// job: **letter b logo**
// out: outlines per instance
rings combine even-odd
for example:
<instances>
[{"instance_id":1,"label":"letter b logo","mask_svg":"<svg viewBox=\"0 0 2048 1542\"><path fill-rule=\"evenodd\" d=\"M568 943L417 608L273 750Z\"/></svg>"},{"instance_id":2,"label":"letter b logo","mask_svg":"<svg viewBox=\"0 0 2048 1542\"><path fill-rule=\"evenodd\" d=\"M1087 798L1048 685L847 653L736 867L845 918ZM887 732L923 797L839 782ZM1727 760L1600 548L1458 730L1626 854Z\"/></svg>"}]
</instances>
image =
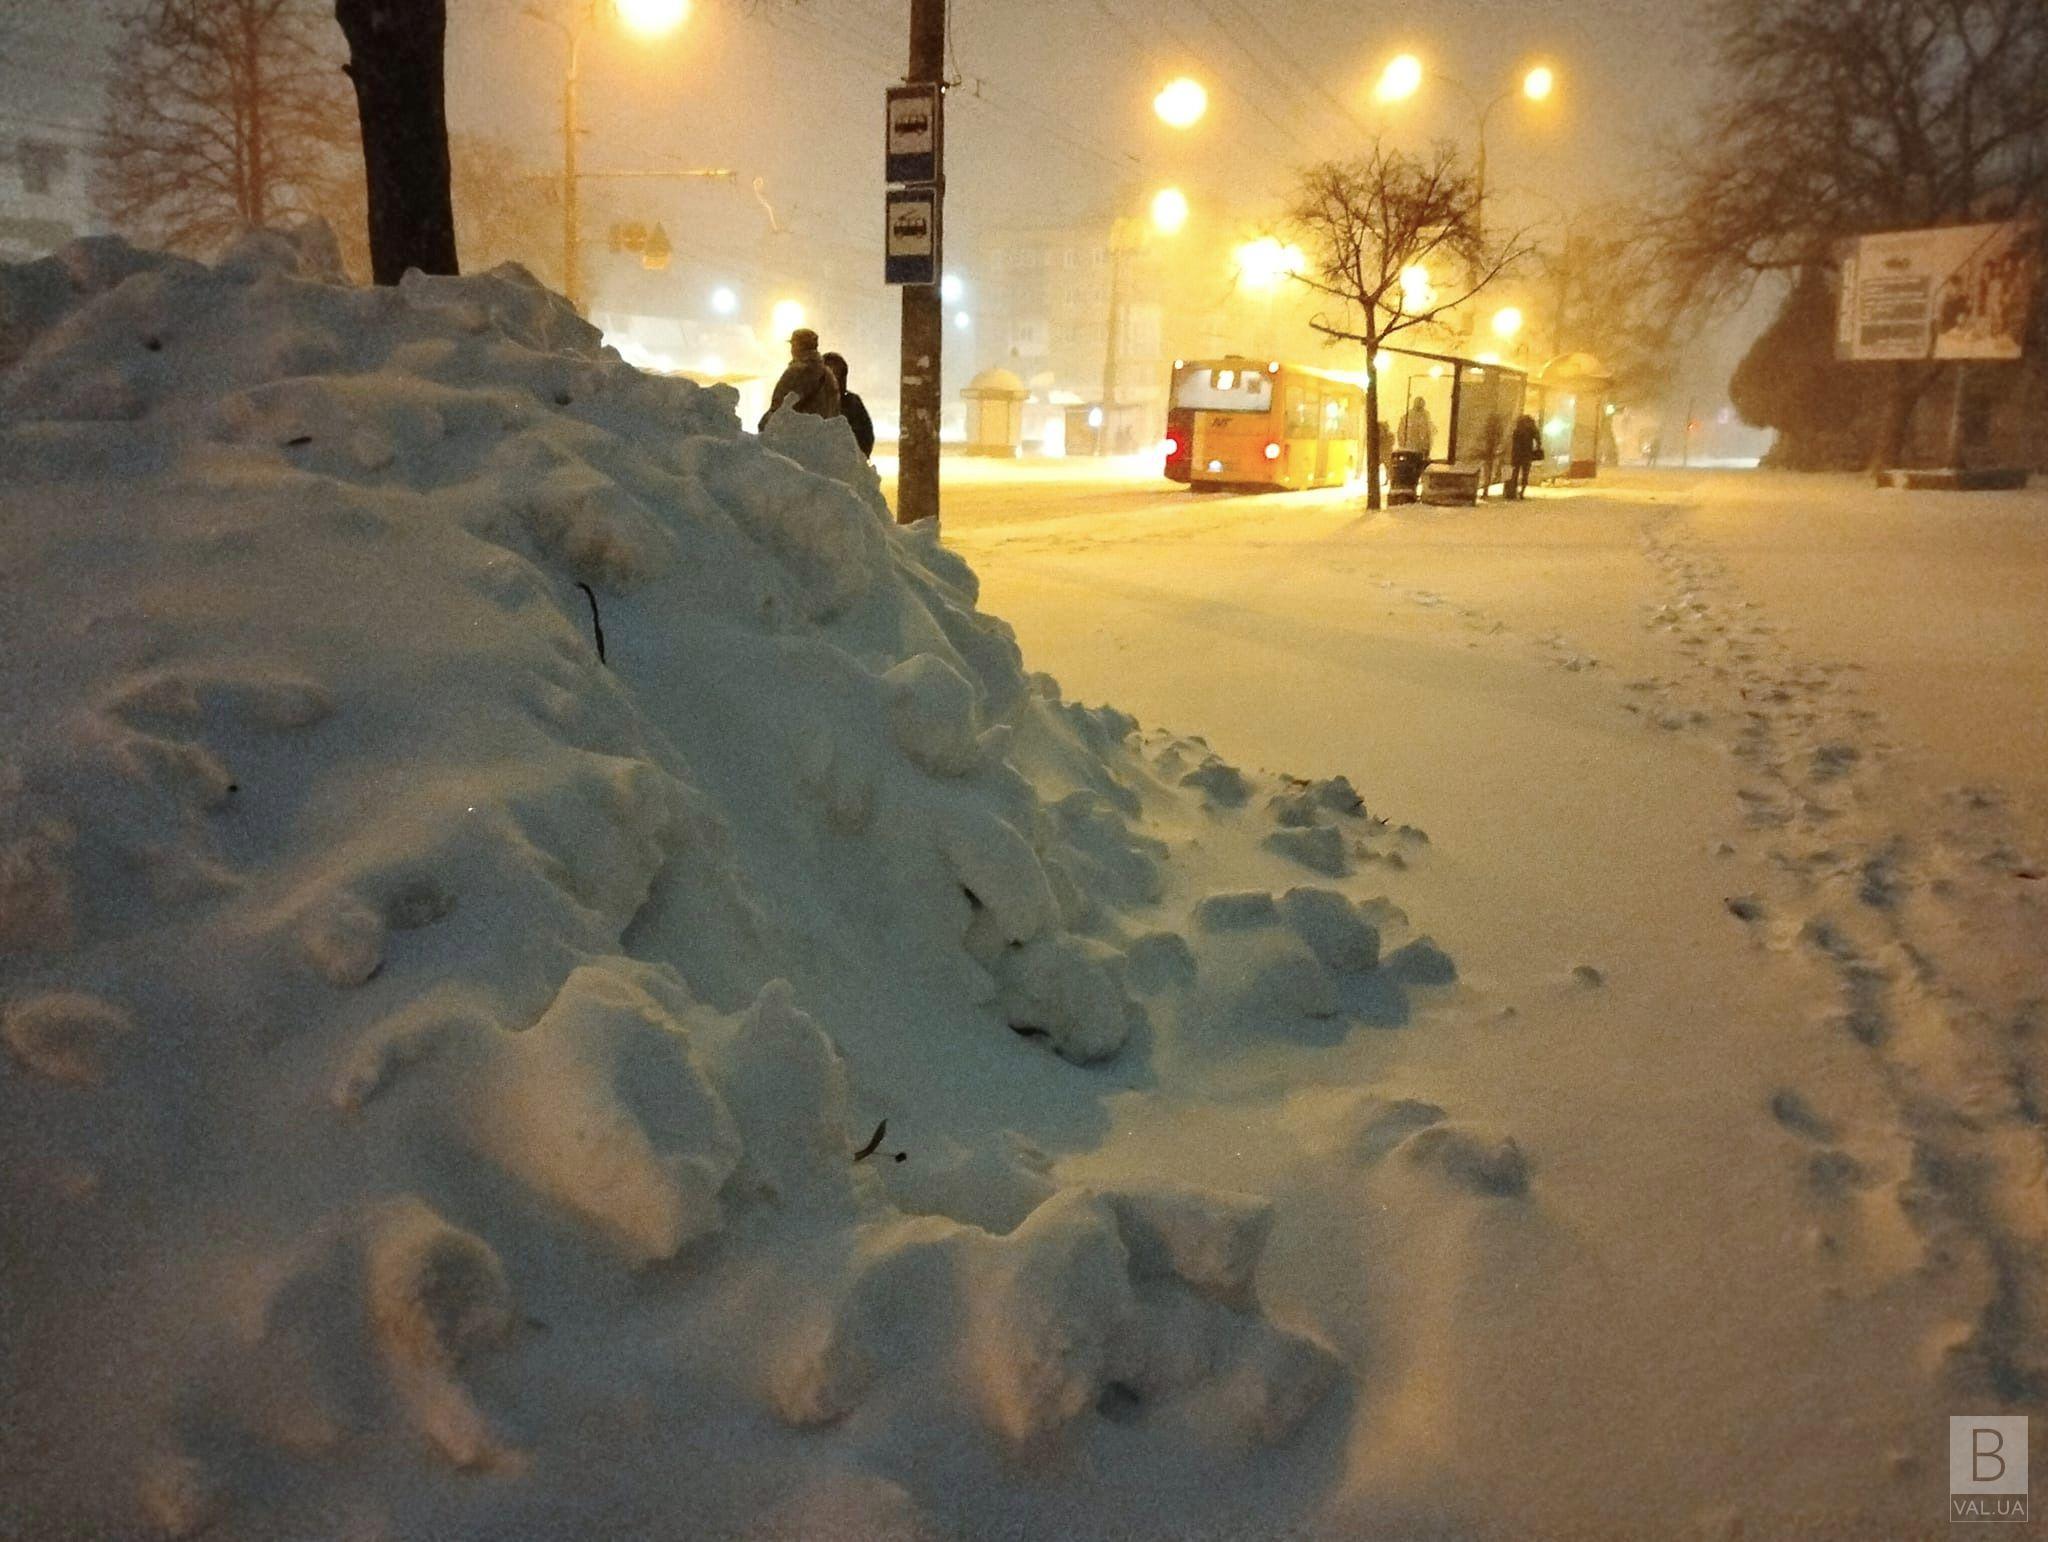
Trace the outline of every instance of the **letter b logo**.
<instances>
[{"instance_id":1,"label":"letter b logo","mask_svg":"<svg viewBox=\"0 0 2048 1542\"><path fill-rule=\"evenodd\" d=\"M2024 1520L2027 1510L2029 1455L2027 1420L2024 1416L1973 1416L1950 1418L1950 1488L1952 1500L1966 1502L1967 1512L1960 1518ZM2017 1504L2010 1497L1997 1504L1988 1503L1991 1496L2017 1496Z\"/></svg>"},{"instance_id":2,"label":"letter b logo","mask_svg":"<svg viewBox=\"0 0 2048 1542\"><path fill-rule=\"evenodd\" d=\"M1972 1481L1976 1483L1995 1483L2005 1476L2007 1465L2001 1453L2004 1447L2003 1433L1993 1429L1976 1428L1971 1430L1972 1442Z\"/></svg>"}]
</instances>

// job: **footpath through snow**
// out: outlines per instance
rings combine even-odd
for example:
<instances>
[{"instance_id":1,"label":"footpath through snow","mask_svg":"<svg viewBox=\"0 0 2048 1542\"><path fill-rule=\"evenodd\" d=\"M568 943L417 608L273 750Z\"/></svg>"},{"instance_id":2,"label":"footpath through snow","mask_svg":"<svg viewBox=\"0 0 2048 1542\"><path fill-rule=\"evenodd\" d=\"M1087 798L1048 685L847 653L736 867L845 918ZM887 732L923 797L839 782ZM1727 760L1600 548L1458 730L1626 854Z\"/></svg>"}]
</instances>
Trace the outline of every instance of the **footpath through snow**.
<instances>
[{"instance_id":1,"label":"footpath through snow","mask_svg":"<svg viewBox=\"0 0 2048 1542\"><path fill-rule=\"evenodd\" d=\"M99 239L0 273L0 1291L0 1534L278 1537L1260 1535L1316 1525L1371 1368L1370 1331L1288 1291L1269 1301L1268 1240L1305 1240L1257 1179L1277 1135L1247 1088L1355 1035L1422 1019L1457 971L1402 913L1405 859L1425 837L1374 818L1348 782L1254 775L1028 673L1009 628L977 608L975 575L925 530L898 530L840 425L779 417L760 440L739 431L731 393L638 374L521 271L351 289L317 231L252 236L212 268ZM1312 1089L1284 1146L1339 1182L1358 1213L1403 1206L1445 1220L1529 1203L1530 1160L1505 1132L1344 1076ZM1179 1106L1213 1117L1241 1099L1240 1164L1109 1137Z\"/></svg>"},{"instance_id":2,"label":"footpath through snow","mask_svg":"<svg viewBox=\"0 0 2048 1542\"><path fill-rule=\"evenodd\" d=\"M1434 838L1402 876L1404 900L1457 948L1459 999L1413 1032L1353 1036L1290 1073L1388 1088L1512 1130L1533 1171L1529 1201L1457 1225L1410 1204L1355 1218L1343 1176L1276 1172L1260 1186L1285 1196L1266 1281L1373 1325L1338 1504L1368 1531L1403 1532L1398 1497L1426 1491L1425 1518L1498 1535L1945 1536L1949 1415L2048 1413L2048 787L2039 756L2048 620L2048 497L1883 494L1850 480L1665 472L1473 510L1410 508L1375 516L1338 497L1203 498L1104 483L1070 516L1054 498L1029 511L1020 476L987 501L971 480L949 502L950 534L1034 658L1081 692L1110 689L1141 717L1211 724L1220 753L1342 767ZM1288 1214L1328 1239L1326 1253L1289 1246ZM1276 1088L1267 1105L1283 1117L1304 1099Z\"/></svg>"}]
</instances>

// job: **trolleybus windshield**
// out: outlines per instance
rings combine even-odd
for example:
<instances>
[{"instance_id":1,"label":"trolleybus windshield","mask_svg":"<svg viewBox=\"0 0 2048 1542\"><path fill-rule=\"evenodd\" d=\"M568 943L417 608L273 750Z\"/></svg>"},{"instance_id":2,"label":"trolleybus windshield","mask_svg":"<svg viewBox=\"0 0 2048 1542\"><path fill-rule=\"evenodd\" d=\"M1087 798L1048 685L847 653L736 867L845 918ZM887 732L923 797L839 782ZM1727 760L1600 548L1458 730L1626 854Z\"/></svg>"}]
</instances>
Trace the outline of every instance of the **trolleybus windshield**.
<instances>
[{"instance_id":1,"label":"trolleybus windshield","mask_svg":"<svg viewBox=\"0 0 2048 1542\"><path fill-rule=\"evenodd\" d=\"M1206 411L1269 412L1272 403L1273 387L1271 374L1257 367L1246 369L1220 366L1192 366L1180 372L1175 381L1173 403L1175 407Z\"/></svg>"}]
</instances>

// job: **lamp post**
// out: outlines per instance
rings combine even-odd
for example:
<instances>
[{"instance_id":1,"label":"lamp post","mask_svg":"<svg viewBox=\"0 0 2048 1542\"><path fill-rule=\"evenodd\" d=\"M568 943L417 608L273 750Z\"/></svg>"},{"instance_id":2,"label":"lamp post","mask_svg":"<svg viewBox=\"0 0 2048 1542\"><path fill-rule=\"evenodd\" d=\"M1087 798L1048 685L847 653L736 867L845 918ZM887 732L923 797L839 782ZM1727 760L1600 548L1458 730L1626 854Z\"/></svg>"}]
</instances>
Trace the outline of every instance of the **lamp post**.
<instances>
[{"instance_id":1,"label":"lamp post","mask_svg":"<svg viewBox=\"0 0 2048 1542\"><path fill-rule=\"evenodd\" d=\"M1556 74L1549 66L1537 65L1526 71L1519 81L1484 99L1458 79L1428 70L1415 54L1400 54L1386 64L1373 93L1381 103L1399 102L1415 95L1427 77L1460 93L1475 112L1476 130L1475 176L1475 221L1482 229L1486 181L1487 131L1492 113L1505 101L1518 95L1535 104L1547 101L1555 90Z\"/></svg>"},{"instance_id":2,"label":"lamp post","mask_svg":"<svg viewBox=\"0 0 2048 1542\"><path fill-rule=\"evenodd\" d=\"M628 29L648 38L672 31L687 16L688 0L579 0L570 7L574 22L530 4L524 14L555 28L565 38L566 50L562 99L563 146L563 294L578 315L584 310L581 288L579 181L578 161L580 61L584 39L598 21L600 5L606 5Z\"/></svg>"},{"instance_id":3,"label":"lamp post","mask_svg":"<svg viewBox=\"0 0 2048 1542\"><path fill-rule=\"evenodd\" d=\"M1125 261L1130 252L1143 248L1147 232L1147 223L1121 214L1113 220L1109 237L1110 275L1109 320L1105 351L1101 411L1103 420L1096 439L1096 455L1107 455L1115 420L1121 358L1121 334L1125 304ZM1179 189L1170 187L1155 192L1150 205L1150 229L1171 237L1185 227L1190 212L1187 199Z\"/></svg>"}]
</instances>

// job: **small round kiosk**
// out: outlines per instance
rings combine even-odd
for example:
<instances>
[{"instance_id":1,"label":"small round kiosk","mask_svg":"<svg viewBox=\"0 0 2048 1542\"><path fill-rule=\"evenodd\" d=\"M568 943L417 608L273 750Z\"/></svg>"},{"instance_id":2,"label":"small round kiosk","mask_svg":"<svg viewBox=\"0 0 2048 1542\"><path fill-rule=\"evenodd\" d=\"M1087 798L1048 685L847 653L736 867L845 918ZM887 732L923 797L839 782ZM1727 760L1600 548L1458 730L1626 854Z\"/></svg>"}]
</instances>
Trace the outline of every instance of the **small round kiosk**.
<instances>
[{"instance_id":1,"label":"small round kiosk","mask_svg":"<svg viewBox=\"0 0 2048 1542\"><path fill-rule=\"evenodd\" d=\"M1023 407L1030 393L1022 378L1007 369L995 367L977 374L960 392L966 405L966 441L962 450L971 456L1018 457L1023 437Z\"/></svg>"}]
</instances>

